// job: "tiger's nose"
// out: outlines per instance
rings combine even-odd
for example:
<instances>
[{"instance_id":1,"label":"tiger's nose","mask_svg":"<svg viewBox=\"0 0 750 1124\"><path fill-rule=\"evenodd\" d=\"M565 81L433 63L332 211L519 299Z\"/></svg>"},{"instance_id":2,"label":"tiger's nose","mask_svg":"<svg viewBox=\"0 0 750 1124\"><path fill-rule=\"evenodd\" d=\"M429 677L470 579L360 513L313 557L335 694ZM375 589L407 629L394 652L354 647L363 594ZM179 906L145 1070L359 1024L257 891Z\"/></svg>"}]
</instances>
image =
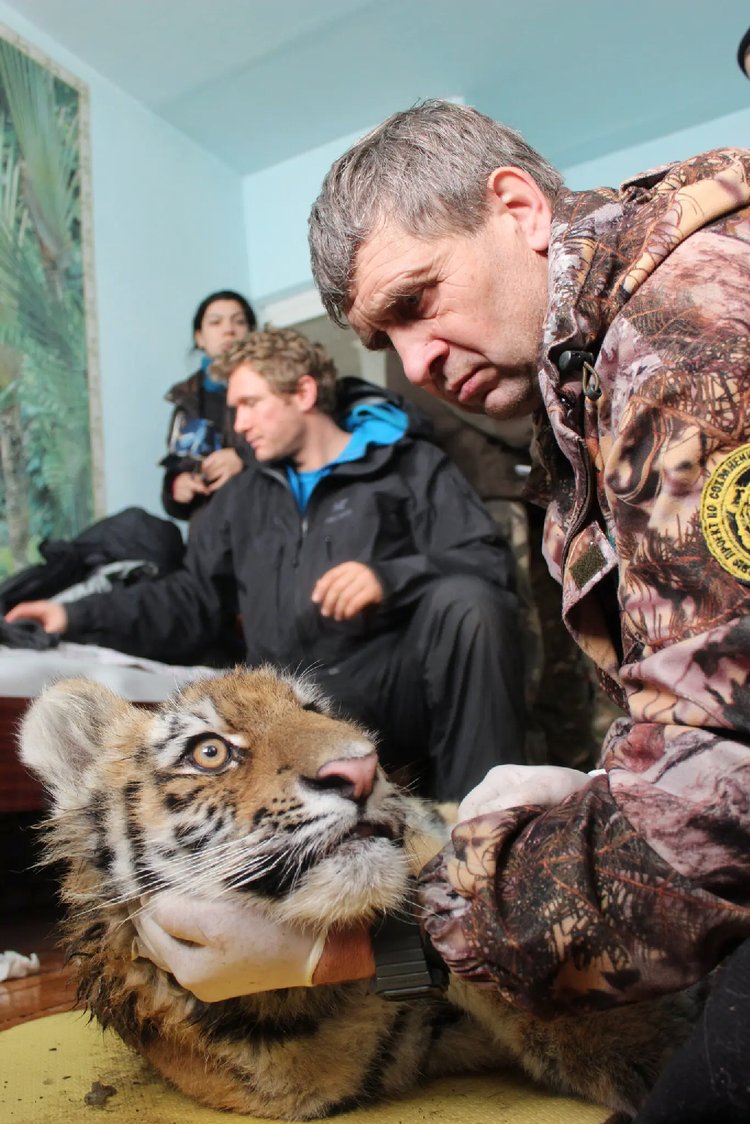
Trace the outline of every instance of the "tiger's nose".
<instances>
[{"instance_id":1,"label":"tiger's nose","mask_svg":"<svg viewBox=\"0 0 750 1124\"><path fill-rule=\"evenodd\" d=\"M376 752L362 757L345 758L327 762L318 770L315 779L319 787L335 790L342 796L357 802L367 799L372 793L376 776L378 760Z\"/></svg>"}]
</instances>

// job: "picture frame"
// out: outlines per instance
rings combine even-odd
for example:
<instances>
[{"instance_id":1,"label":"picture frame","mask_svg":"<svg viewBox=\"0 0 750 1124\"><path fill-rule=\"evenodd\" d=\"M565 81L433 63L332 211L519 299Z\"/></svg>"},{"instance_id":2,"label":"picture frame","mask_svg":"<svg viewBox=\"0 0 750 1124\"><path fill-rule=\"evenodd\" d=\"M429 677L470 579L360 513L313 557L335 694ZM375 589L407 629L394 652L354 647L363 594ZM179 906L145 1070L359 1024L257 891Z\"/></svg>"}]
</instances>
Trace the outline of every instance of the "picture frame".
<instances>
[{"instance_id":1,"label":"picture frame","mask_svg":"<svg viewBox=\"0 0 750 1124\"><path fill-rule=\"evenodd\" d=\"M89 94L87 85L0 23L0 579L40 560L39 547L45 541L70 540L104 513L103 451L94 276Z\"/></svg>"}]
</instances>

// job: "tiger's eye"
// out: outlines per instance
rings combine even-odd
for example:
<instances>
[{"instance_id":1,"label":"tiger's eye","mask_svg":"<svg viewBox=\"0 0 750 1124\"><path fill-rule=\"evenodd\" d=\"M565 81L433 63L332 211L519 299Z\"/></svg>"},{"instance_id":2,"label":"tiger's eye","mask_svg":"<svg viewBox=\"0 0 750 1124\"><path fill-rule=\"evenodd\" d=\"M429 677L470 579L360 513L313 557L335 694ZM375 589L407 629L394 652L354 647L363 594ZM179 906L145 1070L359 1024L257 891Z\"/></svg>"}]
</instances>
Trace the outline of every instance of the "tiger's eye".
<instances>
[{"instance_id":1,"label":"tiger's eye","mask_svg":"<svg viewBox=\"0 0 750 1124\"><path fill-rule=\"evenodd\" d=\"M198 741L191 750L190 758L193 764L205 771L217 771L223 768L230 760L230 748L221 738L215 735L209 735Z\"/></svg>"}]
</instances>

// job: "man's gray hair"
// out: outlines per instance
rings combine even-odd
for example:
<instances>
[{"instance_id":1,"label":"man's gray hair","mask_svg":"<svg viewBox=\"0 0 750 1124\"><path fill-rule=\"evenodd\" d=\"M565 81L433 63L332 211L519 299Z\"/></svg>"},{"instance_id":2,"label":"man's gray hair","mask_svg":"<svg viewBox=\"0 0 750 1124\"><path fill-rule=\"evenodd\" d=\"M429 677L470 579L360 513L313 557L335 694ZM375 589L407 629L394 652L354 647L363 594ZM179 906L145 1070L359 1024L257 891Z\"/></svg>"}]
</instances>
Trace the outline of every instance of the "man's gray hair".
<instances>
[{"instance_id":1,"label":"man's gray hair","mask_svg":"<svg viewBox=\"0 0 750 1124\"><path fill-rule=\"evenodd\" d=\"M514 130L466 106L438 100L428 100L393 115L353 145L330 169L310 213L309 240L313 275L326 310L336 323L344 325L357 252L362 243L385 221L395 222L408 233L427 238L477 230L487 216L487 178L497 166L515 166L529 173L551 202L564 182L561 175Z\"/></svg>"}]
</instances>

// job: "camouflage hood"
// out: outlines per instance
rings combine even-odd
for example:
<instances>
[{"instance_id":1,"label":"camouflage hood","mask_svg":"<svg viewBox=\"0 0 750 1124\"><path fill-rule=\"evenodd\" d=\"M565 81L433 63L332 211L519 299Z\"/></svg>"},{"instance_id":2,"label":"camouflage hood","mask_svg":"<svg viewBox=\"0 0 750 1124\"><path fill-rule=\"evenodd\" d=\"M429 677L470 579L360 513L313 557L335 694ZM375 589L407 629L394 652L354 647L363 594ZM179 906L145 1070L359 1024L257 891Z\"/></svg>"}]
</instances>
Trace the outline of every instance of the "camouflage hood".
<instances>
[{"instance_id":1,"label":"camouflage hood","mask_svg":"<svg viewBox=\"0 0 750 1124\"><path fill-rule=\"evenodd\" d=\"M606 187L586 192L562 191L555 202L549 256L550 302L544 332L539 376L545 411L536 420L537 469L529 486L529 497L544 504L556 493L564 509L566 496L570 502L574 481L572 470L581 458L581 368L566 378L557 366L565 351L588 352L594 363L613 321L641 285L678 245L698 229L750 203L750 150L724 149L701 154L681 163L668 164L646 171L624 182L619 190ZM559 449L563 448L570 465L561 465Z\"/></svg>"}]
</instances>

